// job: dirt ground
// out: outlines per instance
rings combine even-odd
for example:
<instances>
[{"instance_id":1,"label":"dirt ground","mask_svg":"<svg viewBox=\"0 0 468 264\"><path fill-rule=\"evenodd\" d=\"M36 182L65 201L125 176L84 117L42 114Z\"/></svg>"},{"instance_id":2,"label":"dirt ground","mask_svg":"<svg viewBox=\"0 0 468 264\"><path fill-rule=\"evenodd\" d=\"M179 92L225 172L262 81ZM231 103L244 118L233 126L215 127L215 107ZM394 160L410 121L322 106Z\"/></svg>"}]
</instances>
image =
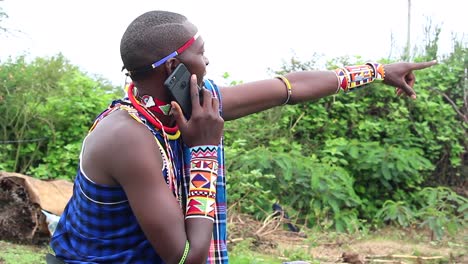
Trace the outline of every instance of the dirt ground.
<instances>
[{"instance_id":1,"label":"dirt ground","mask_svg":"<svg viewBox=\"0 0 468 264\"><path fill-rule=\"evenodd\" d=\"M387 228L365 234L360 233L354 235L338 233L314 232L310 230L303 232L296 233L283 230L283 224L274 219L267 219L261 223L246 216L231 216L228 223L230 234L231 247L249 238L252 242L250 248L258 252L275 255L282 259L284 253L299 252L301 256L306 256L310 259L316 260L322 263L431 263L463 263L468 264L468 230L461 230L456 237L448 237L440 241L431 241L431 232L427 230Z\"/></svg>"},{"instance_id":2,"label":"dirt ground","mask_svg":"<svg viewBox=\"0 0 468 264\"><path fill-rule=\"evenodd\" d=\"M282 248L301 247L310 254L312 258L318 260L322 263L375 263L379 262L398 263L468 263L468 253L466 244L446 243L433 243L409 241L401 239L378 237L374 238L364 238L354 241L352 240L332 243L326 242L310 245L305 241L302 243L280 243L277 248Z\"/></svg>"}]
</instances>

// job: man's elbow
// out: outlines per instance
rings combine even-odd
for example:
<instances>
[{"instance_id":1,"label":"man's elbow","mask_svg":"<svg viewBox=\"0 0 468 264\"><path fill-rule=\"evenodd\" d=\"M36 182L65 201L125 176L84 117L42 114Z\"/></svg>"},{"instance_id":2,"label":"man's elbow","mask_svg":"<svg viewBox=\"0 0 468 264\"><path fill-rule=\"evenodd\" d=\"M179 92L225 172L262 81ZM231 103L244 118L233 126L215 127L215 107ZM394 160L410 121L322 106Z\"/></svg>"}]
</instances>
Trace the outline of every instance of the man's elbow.
<instances>
[{"instance_id":1,"label":"man's elbow","mask_svg":"<svg viewBox=\"0 0 468 264\"><path fill-rule=\"evenodd\" d=\"M208 251L210 251L205 248L207 247L198 247L190 245L190 250L186 259L185 264L199 264L206 263L208 255Z\"/></svg>"}]
</instances>

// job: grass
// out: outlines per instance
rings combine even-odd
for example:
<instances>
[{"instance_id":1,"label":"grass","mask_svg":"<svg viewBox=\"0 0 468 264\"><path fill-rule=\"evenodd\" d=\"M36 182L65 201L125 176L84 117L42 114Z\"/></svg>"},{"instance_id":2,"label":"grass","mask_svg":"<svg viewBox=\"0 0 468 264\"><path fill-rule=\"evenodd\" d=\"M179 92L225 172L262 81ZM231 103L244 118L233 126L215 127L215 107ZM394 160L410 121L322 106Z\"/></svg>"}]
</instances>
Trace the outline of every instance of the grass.
<instances>
[{"instance_id":1,"label":"grass","mask_svg":"<svg viewBox=\"0 0 468 264\"><path fill-rule=\"evenodd\" d=\"M416 260L412 259L398 260L407 263L421 263L425 264L442 263L468 263L468 230L461 230L456 237L448 237L440 241L430 241L428 233L420 233L415 230L389 229L382 229L378 231L354 234L315 232L309 233L307 239L292 243L280 237L274 239L273 243L261 245L251 237L234 244L230 244L230 264L279 264L289 261L303 260L312 264L336 262L344 252L357 253L361 256L381 255L382 256L399 255L428 257L429 256L439 256L443 258L435 260ZM38 246L20 245L0 240L0 264L45 264L45 254L52 251L48 245Z\"/></svg>"},{"instance_id":2,"label":"grass","mask_svg":"<svg viewBox=\"0 0 468 264\"><path fill-rule=\"evenodd\" d=\"M45 245L41 247L39 246L19 245L4 241L0 241L0 264L45 264L45 257L46 253L50 252L49 247Z\"/></svg>"},{"instance_id":3,"label":"grass","mask_svg":"<svg viewBox=\"0 0 468 264\"><path fill-rule=\"evenodd\" d=\"M230 255L229 260L231 264L262 264L266 263L271 264L280 264L284 262L280 260L271 256L265 255L258 253L254 253L256 254L251 254L242 256L238 255Z\"/></svg>"},{"instance_id":4,"label":"grass","mask_svg":"<svg viewBox=\"0 0 468 264\"><path fill-rule=\"evenodd\" d=\"M0 240L0 264L45 264L45 257L46 253L50 252L50 248L46 245L42 246L19 245ZM283 263L278 258L251 251L247 252L239 246L230 257L230 263L235 264L249 264L272 263L270 264Z\"/></svg>"},{"instance_id":5,"label":"grass","mask_svg":"<svg viewBox=\"0 0 468 264\"><path fill-rule=\"evenodd\" d=\"M39 246L19 245L3 241L0 241L0 264L45 264L45 254L51 251L48 246ZM283 258L276 256L264 254L250 250L246 242L237 246L230 254L230 264L261 264L265 263L272 264L280 264L287 260L287 258Z\"/></svg>"}]
</instances>

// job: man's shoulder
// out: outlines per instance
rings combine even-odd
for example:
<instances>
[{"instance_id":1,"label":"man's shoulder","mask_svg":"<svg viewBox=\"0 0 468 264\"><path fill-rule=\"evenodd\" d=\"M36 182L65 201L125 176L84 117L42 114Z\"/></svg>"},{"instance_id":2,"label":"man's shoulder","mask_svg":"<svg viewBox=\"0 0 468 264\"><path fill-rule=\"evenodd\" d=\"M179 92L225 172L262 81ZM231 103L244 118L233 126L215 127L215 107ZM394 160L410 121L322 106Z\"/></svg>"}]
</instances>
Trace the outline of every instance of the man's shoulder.
<instances>
[{"instance_id":1,"label":"man's shoulder","mask_svg":"<svg viewBox=\"0 0 468 264\"><path fill-rule=\"evenodd\" d=\"M140 144L147 144L148 141L154 141L151 135L144 126L134 120L129 114L124 111L117 111L107 116L100 121L91 133L97 140L99 145L105 146L108 145L118 145L124 147L136 144L143 142Z\"/></svg>"}]
</instances>

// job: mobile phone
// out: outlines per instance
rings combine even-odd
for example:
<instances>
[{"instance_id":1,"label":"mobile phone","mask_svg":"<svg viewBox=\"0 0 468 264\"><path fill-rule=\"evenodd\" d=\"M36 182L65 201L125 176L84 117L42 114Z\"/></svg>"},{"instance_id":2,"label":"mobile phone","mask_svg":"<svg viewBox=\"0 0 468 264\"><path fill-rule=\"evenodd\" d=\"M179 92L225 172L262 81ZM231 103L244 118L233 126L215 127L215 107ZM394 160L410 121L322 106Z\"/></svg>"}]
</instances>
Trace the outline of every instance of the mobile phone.
<instances>
[{"instance_id":1,"label":"mobile phone","mask_svg":"<svg viewBox=\"0 0 468 264\"><path fill-rule=\"evenodd\" d=\"M190 119L192 108L190 88L190 82L191 74L183 63L180 63L165 81L164 85L169 91L174 100L179 104L186 119ZM200 102L202 102L202 97L201 99L202 92L200 87L198 87L199 91L200 98Z\"/></svg>"}]
</instances>

